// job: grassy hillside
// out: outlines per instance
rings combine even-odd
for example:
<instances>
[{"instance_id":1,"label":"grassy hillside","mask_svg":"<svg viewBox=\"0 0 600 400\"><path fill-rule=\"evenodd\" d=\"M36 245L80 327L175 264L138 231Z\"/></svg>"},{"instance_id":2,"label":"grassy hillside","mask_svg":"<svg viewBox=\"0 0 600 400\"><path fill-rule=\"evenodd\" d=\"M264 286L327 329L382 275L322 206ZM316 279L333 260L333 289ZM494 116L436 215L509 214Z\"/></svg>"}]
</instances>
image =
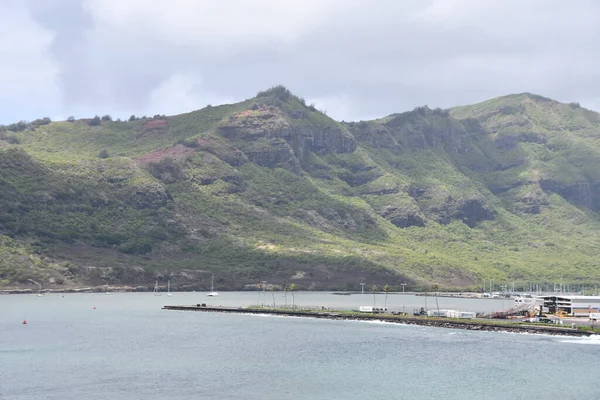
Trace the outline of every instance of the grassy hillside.
<instances>
[{"instance_id":1,"label":"grassy hillside","mask_svg":"<svg viewBox=\"0 0 600 400\"><path fill-rule=\"evenodd\" d=\"M30 279L55 287L89 284L148 285L156 280L205 289L213 272L219 288L243 288L263 280L277 284L296 283L300 288L357 289L359 282L396 287L405 282L412 288L430 288L434 282L446 288L479 287L483 279L509 283L565 281L586 284L598 283L600 183L600 116L575 104L563 104L530 94L508 96L475 105L445 110L422 108L376 120L339 124L279 86L239 104L212 107L176 116L135 119L125 122L96 119L65 122L37 121L0 128L0 282L4 287L30 284Z\"/></svg>"}]
</instances>

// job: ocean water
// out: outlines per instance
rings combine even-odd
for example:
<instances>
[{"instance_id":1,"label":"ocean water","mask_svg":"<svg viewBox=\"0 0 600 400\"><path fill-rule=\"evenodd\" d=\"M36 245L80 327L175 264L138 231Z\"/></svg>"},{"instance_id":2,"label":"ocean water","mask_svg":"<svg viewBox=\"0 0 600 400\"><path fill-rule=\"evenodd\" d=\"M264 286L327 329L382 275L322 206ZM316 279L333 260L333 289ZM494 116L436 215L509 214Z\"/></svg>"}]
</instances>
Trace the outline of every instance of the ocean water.
<instances>
[{"instance_id":1,"label":"ocean water","mask_svg":"<svg viewBox=\"0 0 600 400\"><path fill-rule=\"evenodd\" d=\"M165 304L194 304L200 302L228 305L261 303L258 293L224 293L210 301L201 293L177 293L170 297L141 293L111 294L86 294L48 295L42 298L31 295L0 296L0 400L75 399L398 399L595 399L600 398L597 367L600 354L600 339L465 331L374 322L320 320L303 318L167 311L159 308ZM347 306L364 302L363 298L316 293L296 293L296 304ZM459 302L463 309L477 310L494 306L472 300ZM424 299L406 295L402 302L415 309ZM455 298L439 305L446 309ZM399 296L391 302L398 306Z\"/></svg>"}]
</instances>

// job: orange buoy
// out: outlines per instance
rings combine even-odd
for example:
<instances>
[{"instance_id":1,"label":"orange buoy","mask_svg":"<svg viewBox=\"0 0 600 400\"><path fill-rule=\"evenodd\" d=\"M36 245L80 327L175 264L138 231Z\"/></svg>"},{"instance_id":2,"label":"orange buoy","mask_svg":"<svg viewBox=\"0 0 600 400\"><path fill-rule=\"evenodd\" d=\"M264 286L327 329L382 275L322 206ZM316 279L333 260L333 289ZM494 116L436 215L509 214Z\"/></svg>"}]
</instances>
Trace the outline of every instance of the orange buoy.
<instances>
[{"instance_id":1,"label":"orange buoy","mask_svg":"<svg viewBox=\"0 0 600 400\"><path fill-rule=\"evenodd\" d=\"M22 324L27 324L27 321L25 320L23 320Z\"/></svg>"}]
</instances>

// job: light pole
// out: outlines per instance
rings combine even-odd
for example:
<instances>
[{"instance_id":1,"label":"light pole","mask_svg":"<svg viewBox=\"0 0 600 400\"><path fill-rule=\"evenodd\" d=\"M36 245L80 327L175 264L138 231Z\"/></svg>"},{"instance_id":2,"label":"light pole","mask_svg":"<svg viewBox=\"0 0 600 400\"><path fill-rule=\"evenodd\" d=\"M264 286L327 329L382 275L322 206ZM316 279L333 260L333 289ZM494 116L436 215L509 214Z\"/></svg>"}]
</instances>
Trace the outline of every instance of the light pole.
<instances>
[{"instance_id":1,"label":"light pole","mask_svg":"<svg viewBox=\"0 0 600 400\"><path fill-rule=\"evenodd\" d=\"M42 291L42 287L41 283L35 281L31 279L28 279L28 281L29 281L37 285L38 285L39 290L37 296L39 297L43 297Z\"/></svg>"},{"instance_id":2,"label":"light pole","mask_svg":"<svg viewBox=\"0 0 600 400\"><path fill-rule=\"evenodd\" d=\"M361 293L363 297L364 295L364 287L365 283L360 283L361 287Z\"/></svg>"},{"instance_id":3,"label":"light pole","mask_svg":"<svg viewBox=\"0 0 600 400\"><path fill-rule=\"evenodd\" d=\"M407 285L406 283L402 283L401 285L403 289L403 297L405 293L405 286ZM403 298L403 313L405 312L404 297Z\"/></svg>"}]
</instances>

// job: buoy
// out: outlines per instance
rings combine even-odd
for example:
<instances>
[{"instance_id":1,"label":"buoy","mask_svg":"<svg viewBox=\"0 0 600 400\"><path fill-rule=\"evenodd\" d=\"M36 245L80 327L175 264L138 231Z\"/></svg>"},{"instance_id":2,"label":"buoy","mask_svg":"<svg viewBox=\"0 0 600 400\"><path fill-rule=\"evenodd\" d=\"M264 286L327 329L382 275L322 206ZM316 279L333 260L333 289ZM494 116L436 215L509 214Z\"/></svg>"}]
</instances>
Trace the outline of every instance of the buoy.
<instances>
[{"instance_id":1,"label":"buoy","mask_svg":"<svg viewBox=\"0 0 600 400\"><path fill-rule=\"evenodd\" d=\"M96 309L96 306L93 306L93 309Z\"/></svg>"},{"instance_id":2,"label":"buoy","mask_svg":"<svg viewBox=\"0 0 600 400\"><path fill-rule=\"evenodd\" d=\"M23 320L22 324L27 324L27 321L25 320Z\"/></svg>"}]
</instances>

